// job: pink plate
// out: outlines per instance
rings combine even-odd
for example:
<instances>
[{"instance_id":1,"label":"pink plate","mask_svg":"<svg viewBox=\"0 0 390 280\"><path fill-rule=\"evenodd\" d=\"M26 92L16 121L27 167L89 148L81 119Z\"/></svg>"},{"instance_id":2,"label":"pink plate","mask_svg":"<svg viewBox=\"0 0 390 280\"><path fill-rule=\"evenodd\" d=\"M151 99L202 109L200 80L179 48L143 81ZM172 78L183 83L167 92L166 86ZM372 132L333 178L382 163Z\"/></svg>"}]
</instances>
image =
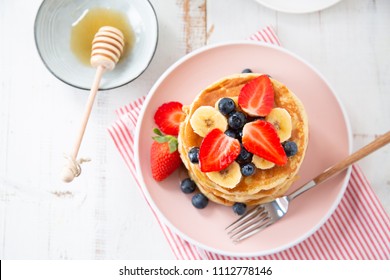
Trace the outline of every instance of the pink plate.
<instances>
[{"instance_id":1,"label":"pink plate","mask_svg":"<svg viewBox=\"0 0 390 280\"><path fill-rule=\"evenodd\" d=\"M209 251L232 256L260 256L278 252L299 243L311 235L326 221L336 208L345 190L349 178L350 170L345 172L294 200L287 216L277 223L251 238L235 245L231 241L223 229L237 218L231 208L211 203L203 210L195 209L191 203L191 196L182 193L179 186L179 176L178 171L160 183L154 182L150 170L150 151L152 131L155 126L153 118L155 111L163 102L178 101L189 105L196 95L204 88L222 77L237 73L246 68L250 68L255 72L266 73L288 86L301 100L306 108L309 120L310 139L305 159L300 171L300 179L291 187L294 189L349 154L351 146L351 134L348 120L343 108L330 86L321 75L305 61L288 51L279 47L255 42L232 42L202 48L185 56L169 68L154 85L146 99L136 130L135 149L137 172L149 203L166 224L184 239Z\"/></svg>"}]
</instances>

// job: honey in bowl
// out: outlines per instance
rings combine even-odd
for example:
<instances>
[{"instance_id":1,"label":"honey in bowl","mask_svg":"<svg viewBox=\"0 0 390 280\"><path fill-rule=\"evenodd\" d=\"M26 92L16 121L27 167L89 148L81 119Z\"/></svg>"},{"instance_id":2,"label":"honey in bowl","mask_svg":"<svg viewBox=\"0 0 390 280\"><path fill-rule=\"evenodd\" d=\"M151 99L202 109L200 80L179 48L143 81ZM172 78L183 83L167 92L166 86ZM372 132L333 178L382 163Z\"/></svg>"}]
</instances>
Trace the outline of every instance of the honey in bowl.
<instances>
[{"instance_id":1,"label":"honey in bowl","mask_svg":"<svg viewBox=\"0 0 390 280\"><path fill-rule=\"evenodd\" d=\"M89 66L90 64L92 42L95 35L101 26L112 26L122 31L125 43L123 53L121 57L123 60L130 52L133 47L135 38L133 30L125 14L121 12L105 8L94 8L85 10L79 18L72 24L71 37L71 50L82 63Z\"/></svg>"}]
</instances>

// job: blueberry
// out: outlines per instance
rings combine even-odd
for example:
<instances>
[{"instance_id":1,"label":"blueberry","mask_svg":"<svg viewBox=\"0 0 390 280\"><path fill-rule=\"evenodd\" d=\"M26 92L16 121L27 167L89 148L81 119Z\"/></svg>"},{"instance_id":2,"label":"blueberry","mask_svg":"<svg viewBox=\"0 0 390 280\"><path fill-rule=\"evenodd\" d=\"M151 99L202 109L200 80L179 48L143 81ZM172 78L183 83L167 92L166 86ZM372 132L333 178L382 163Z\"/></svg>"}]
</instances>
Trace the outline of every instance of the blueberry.
<instances>
[{"instance_id":1,"label":"blueberry","mask_svg":"<svg viewBox=\"0 0 390 280\"><path fill-rule=\"evenodd\" d=\"M298 152L298 148L296 143L292 141L285 141L282 145L287 156L289 157L293 156Z\"/></svg>"},{"instance_id":2,"label":"blueberry","mask_svg":"<svg viewBox=\"0 0 390 280\"><path fill-rule=\"evenodd\" d=\"M241 112L234 112L230 114L228 118L228 123L231 129L238 130L240 129L245 125L246 121L246 116Z\"/></svg>"},{"instance_id":3,"label":"blueberry","mask_svg":"<svg viewBox=\"0 0 390 280\"><path fill-rule=\"evenodd\" d=\"M243 69L241 73L252 73L253 71L251 69L247 68L245 69Z\"/></svg>"},{"instance_id":4,"label":"blueberry","mask_svg":"<svg viewBox=\"0 0 390 280\"><path fill-rule=\"evenodd\" d=\"M244 148L242 144L241 143L241 148L240 153L236 159L236 160L239 164L243 164L248 163L252 161L253 154L249 152Z\"/></svg>"},{"instance_id":5,"label":"blueberry","mask_svg":"<svg viewBox=\"0 0 390 280\"><path fill-rule=\"evenodd\" d=\"M188 155L190 162L195 164L198 163L199 163L199 149L198 147L194 147L189 150Z\"/></svg>"},{"instance_id":6,"label":"blueberry","mask_svg":"<svg viewBox=\"0 0 390 280\"><path fill-rule=\"evenodd\" d=\"M236 202L233 206L232 208L235 214L236 213L238 215L243 215L246 211L246 206L247 208L246 204L238 202Z\"/></svg>"},{"instance_id":7,"label":"blueberry","mask_svg":"<svg viewBox=\"0 0 390 280\"><path fill-rule=\"evenodd\" d=\"M229 114L235 110L235 102L230 98L229 98L225 97L227 98L222 98L218 103L218 108L220 112L224 115L228 115Z\"/></svg>"},{"instance_id":8,"label":"blueberry","mask_svg":"<svg viewBox=\"0 0 390 280\"><path fill-rule=\"evenodd\" d=\"M196 189L196 185L194 181L189 178L187 178L183 180L180 185L182 192L188 194L194 192Z\"/></svg>"},{"instance_id":9,"label":"blueberry","mask_svg":"<svg viewBox=\"0 0 390 280\"><path fill-rule=\"evenodd\" d=\"M225 131L225 135L230 136L228 137L236 138L237 137L237 133L234 131L230 129L229 129Z\"/></svg>"},{"instance_id":10,"label":"blueberry","mask_svg":"<svg viewBox=\"0 0 390 280\"><path fill-rule=\"evenodd\" d=\"M196 193L192 198L192 203L194 207L198 209L202 209L206 207L207 206L209 201L207 197L204 194L200 193Z\"/></svg>"},{"instance_id":11,"label":"blueberry","mask_svg":"<svg viewBox=\"0 0 390 280\"><path fill-rule=\"evenodd\" d=\"M252 163L247 163L241 166L241 172L243 176L250 176L254 174L255 173L255 169L256 169L254 164Z\"/></svg>"},{"instance_id":12,"label":"blueberry","mask_svg":"<svg viewBox=\"0 0 390 280\"><path fill-rule=\"evenodd\" d=\"M241 129L238 133L237 138L238 140L239 138L240 142L243 136L243 132Z\"/></svg>"}]
</instances>

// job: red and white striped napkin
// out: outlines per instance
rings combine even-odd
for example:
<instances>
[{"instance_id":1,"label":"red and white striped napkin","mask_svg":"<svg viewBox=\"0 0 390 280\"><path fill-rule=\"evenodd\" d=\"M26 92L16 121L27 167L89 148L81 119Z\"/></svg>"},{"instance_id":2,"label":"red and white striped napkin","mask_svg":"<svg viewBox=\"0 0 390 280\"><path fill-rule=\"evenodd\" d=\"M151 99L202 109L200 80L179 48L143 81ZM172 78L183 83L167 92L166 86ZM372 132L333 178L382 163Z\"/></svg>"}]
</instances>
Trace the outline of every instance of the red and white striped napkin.
<instances>
[{"instance_id":1,"label":"red and white striped napkin","mask_svg":"<svg viewBox=\"0 0 390 280\"><path fill-rule=\"evenodd\" d=\"M390 218L386 213L360 168L355 164L352 169L350 181L344 196L335 212L321 228L304 241L286 250L270 255L259 257L246 258L244 259L289 260L307 260L330 259L334 260L343 259L375 259L386 260L390 259ZM134 142L133 136L139 113L145 98L142 97L116 111L118 119L108 130L110 135L138 185L140 187L135 170L133 146ZM210 252L189 243L176 234L161 221L157 215L153 212L176 258L182 260L228 260L237 258ZM267 27L252 35L249 39L280 45L278 38L271 27Z\"/></svg>"}]
</instances>

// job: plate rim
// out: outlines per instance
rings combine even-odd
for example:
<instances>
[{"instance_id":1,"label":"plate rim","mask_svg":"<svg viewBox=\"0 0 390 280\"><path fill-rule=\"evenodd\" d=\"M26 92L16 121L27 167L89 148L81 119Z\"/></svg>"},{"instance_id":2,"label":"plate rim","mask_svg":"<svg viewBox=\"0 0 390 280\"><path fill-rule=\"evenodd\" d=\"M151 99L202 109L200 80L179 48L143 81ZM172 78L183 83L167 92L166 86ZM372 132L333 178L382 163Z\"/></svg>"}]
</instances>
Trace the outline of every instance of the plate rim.
<instances>
[{"instance_id":1,"label":"plate rim","mask_svg":"<svg viewBox=\"0 0 390 280\"><path fill-rule=\"evenodd\" d=\"M274 2L272 2L265 0L254 0L257 2L267 8L280 12L294 14L305 14L317 12L324 10L331 7L331 6L335 5L340 2L342 1L340 0L330 0L329 3L321 5L321 6L314 9L310 9L292 10L286 9L277 5L275 6Z\"/></svg>"},{"instance_id":2,"label":"plate rim","mask_svg":"<svg viewBox=\"0 0 390 280\"><path fill-rule=\"evenodd\" d=\"M314 226L312 230L307 232L292 242L272 249L249 253L241 252L233 252L210 247L186 235L173 225L161 212L152 198L147 188L140 168L139 143L139 138L142 121L138 121L136 125L134 141L134 156L137 178L140 183L141 188L148 203L157 216L162 220L167 227L179 236L190 243L208 251L227 256L238 257L258 257L273 254L290 248L300 243L316 232L330 217L334 213L345 193L350 177L352 166L348 167L345 174L340 191L326 215ZM143 119L147 108L150 101L153 97L156 90L169 75L179 66L186 61L199 54L213 49L230 46L239 45L252 45L270 48L283 52L295 58L303 63L318 75L329 88L336 100L343 116L346 127L348 139L348 153L350 154L352 150L352 133L350 121L345 108L339 97L327 80L317 69L300 56L282 47L268 43L243 40L232 40L213 44L201 47L181 57L169 67L165 71L156 81L148 93L139 114L139 120Z\"/></svg>"}]
</instances>

